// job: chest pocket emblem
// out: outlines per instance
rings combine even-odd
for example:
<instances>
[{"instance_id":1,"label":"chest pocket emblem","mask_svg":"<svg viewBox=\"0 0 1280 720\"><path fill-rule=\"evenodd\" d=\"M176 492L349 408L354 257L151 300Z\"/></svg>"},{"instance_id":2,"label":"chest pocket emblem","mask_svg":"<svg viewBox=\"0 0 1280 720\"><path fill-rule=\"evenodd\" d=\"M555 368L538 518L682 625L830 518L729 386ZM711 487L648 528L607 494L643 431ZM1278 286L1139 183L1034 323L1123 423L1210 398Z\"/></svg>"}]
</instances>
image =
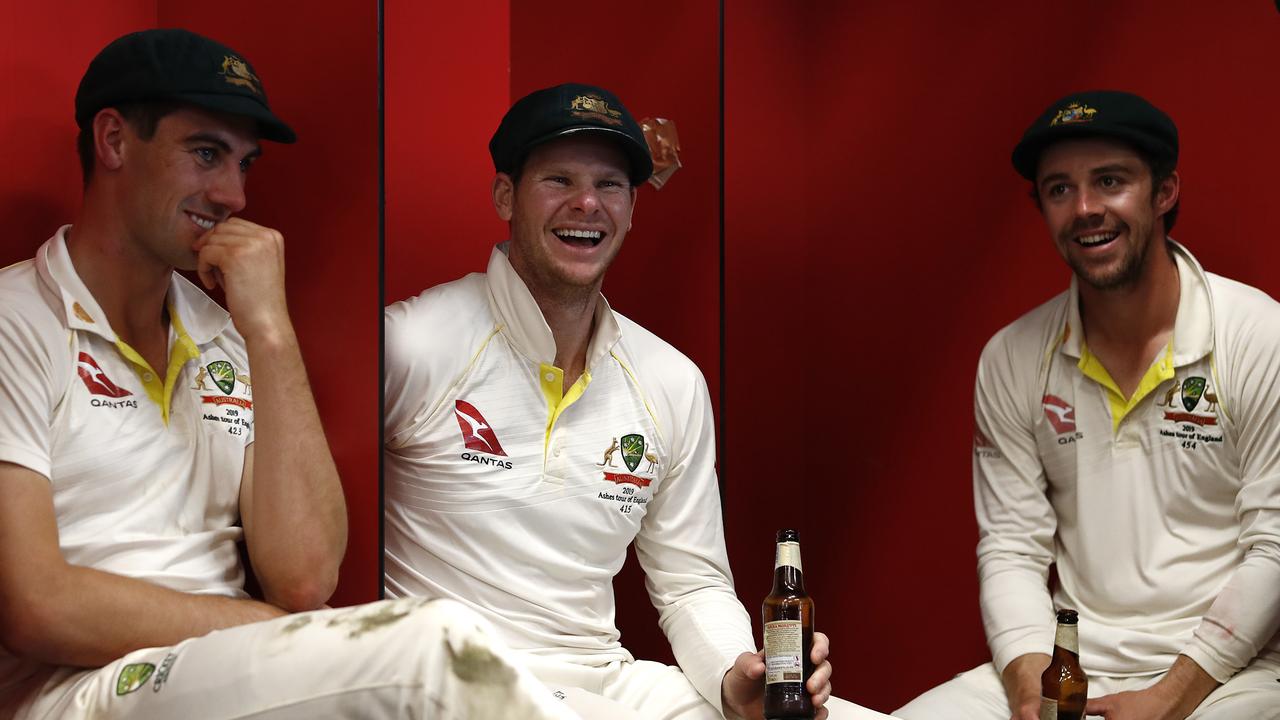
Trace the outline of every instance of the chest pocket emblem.
<instances>
[{"instance_id":1,"label":"chest pocket emblem","mask_svg":"<svg viewBox=\"0 0 1280 720\"><path fill-rule=\"evenodd\" d=\"M629 434L621 437L621 446L624 462L629 470L634 472L646 455L645 451L646 447L644 436L637 434ZM650 452L649 457L653 458L650 464L651 470L656 459Z\"/></svg>"},{"instance_id":2,"label":"chest pocket emblem","mask_svg":"<svg viewBox=\"0 0 1280 720\"><path fill-rule=\"evenodd\" d=\"M1193 376L1185 379L1182 384L1181 397L1182 403L1185 409L1189 412L1193 411L1196 407L1204 394L1206 386L1206 381L1204 377ZM1216 397L1213 397L1211 401L1216 401Z\"/></svg>"},{"instance_id":3,"label":"chest pocket emblem","mask_svg":"<svg viewBox=\"0 0 1280 720\"><path fill-rule=\"evenodd\" d=\"M1207 390L1207 379L1201 376L1192 376L1175 383L1166 394L1164 402L1159 405L1170 407L1171 411L1164 411L1164 419L1178 423L1192 423L1201 427L1217 425L1217 408L1219 400L1215 390ZM1203 402L1208 405L1203 412L1210 414L1198 414L1194 412ZM1187 412L1176 411L1178 401Z\"/></svg>"},{"instance_id":4,"label":"chest pocket emblem","mask_svg":"<svg viewBox=\"0 0 1280 720\"><path fill-rule=\"evenodd\" d=\"M231 394L235 386L235 372L233 367L230 362L223 360L218 360L207 365L208 374L218 388L225 394Z\"/></svg>"}]
</instances>

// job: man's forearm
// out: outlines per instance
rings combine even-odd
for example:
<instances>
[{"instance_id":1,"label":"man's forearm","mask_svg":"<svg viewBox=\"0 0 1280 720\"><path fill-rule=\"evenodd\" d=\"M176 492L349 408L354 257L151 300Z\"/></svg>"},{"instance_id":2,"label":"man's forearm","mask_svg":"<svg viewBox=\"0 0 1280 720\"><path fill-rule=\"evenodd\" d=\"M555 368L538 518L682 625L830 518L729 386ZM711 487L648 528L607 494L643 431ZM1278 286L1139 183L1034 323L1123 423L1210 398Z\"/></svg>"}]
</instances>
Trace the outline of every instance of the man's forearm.
<instances>
[{"instance_id":1,"label":"man's forearm","mask_svg":"<svg viewBox=\"0 0 1280 720\"><path fill-rule=\"evenodd\" d=\"M1218 686L1218 682L1194 661L1186 655L1179 655L1164 678L1160 681L1177 700L1178 716L1183 717L1190 715L1209 694Z\"/></svg>"},{"instance_id":2,"label":"man's forearm","mask_svg":"<svg viewBox=\"0 0 1280 720\"><path fill-rule=\"evenodd\" d=\"M1120 718L1149 718L1161 720L1180 720L1192 714L1200 704L1217 686L1218 682L1193 660L1185 655L1179 655L1168 672L1155 684L1141 690L1121 692L1089 699L1086 708L1086 714Z\"/></svg>"},{"instance_id":3,"label":"man's forearm","mask_svg":"<svg viewBox=\"0 0 1280 720\"><path fill-rule=\"evenodd\" d=\"M44 586L33 588L22 597L4 598L13 607L5 615L5 647L22 658L59 665L98 667L140 648L171 645L219 629L270 619L286 614L285 610L254 600L181 593L149 582L83 567L63 564L43 571Z\"/></svg>"},{"instance_id":4,"label":"man's forearm","mask_svg":"<svg viewBox=\"0 0 1280 720\"><path fill-rule=\"evenodd\" d=\"M347 534L345 502L338 474L325 437L291 325L245 339L254 381L255 438L247 464L241 504L246 540L254 569L268 601L292 610L314 609L327 600L336 585L338 568L345 550Z\"/></svg>"},{"instance_id":5,"label":"man's forearm","mask_svg":"<svg viewBox=\"0 0 1280 720\"><path fill-rule=\"evenodd\" d=\"M1220 682L1224 682L1247 665L1280 629L1280 545L1271 540L1255 542L1246 554L1244 561L1236 567L1195 630L1191 641L1181 652Z\"/></svg>"},{"instance_id":6,"label":"man's forearm","mask_svg":"<svg viewBox=\"0 0 1280 720\"><path fill-rule=\"evenodd\" d=\"M1038 717L1039 713L1042 674L1051 662L1051 657L1043 653L1028 653L1016 657L1006 665L1001 675L1001 680L1005 690L1007 701L1013 720L1031 720Z\"/></svg>"}]
</instances>

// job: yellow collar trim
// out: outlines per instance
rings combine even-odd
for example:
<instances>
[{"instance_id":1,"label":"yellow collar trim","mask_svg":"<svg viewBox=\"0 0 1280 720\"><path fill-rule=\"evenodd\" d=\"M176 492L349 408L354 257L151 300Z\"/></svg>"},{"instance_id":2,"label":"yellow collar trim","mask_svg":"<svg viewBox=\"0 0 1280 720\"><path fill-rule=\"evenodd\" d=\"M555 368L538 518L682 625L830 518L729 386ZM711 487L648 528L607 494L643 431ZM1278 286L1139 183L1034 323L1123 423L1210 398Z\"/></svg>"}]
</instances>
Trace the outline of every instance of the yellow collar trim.
<instances>
[{"instance_id":1,"label":"yellow collar trim","mask_svg":"<svg viewBox=\"0 0 1280 720\"><path fill-rule=\"evenodd\" d=\"M163 422L167 426L169 422L173 391L178 378L183 368L188 361L199 358L200 353L198 347L190 337L171 302L168 305L169 316L176 338L171 349L163 384L154 368L133 348L117 337L115 344L121 355L130 362L131 368L141 383L149 399L160 408Z\"/></svg>"},{"instance_id":2,"label":"yellow collar trim","mask_svg":"<svg viewBox=\"0 0 1280 720\"><path fill-rule=\"evenodd\" d=\"M565 393L563 388L564 376L563 370L547 363L541 363L539 369L539 382L548 406L548 419L544 439L544 452L550 441L550 435L556 421L565 410L580 398L591 381L590 371L585 370L575 383Z\"/></svg>"},{"instance_id":3,"label":"yellow collar trim","mask_svg":"<svg viewBox=\"0 0 1280 720\"><path fill-rule=\"evenodd\" d=\"M1113 433L1117 430L1124 417L1130 412L1148 395L1163 383L1175 377L1173 358L1173 343L1171 339L1162 356L1148 368L1132 396L1126 398L1103 365L1090 351L1082 337L1080 345L1081 356L1077 364L1082 373L1106 389L1113 422Z\"/></svg>"}]
</instances>

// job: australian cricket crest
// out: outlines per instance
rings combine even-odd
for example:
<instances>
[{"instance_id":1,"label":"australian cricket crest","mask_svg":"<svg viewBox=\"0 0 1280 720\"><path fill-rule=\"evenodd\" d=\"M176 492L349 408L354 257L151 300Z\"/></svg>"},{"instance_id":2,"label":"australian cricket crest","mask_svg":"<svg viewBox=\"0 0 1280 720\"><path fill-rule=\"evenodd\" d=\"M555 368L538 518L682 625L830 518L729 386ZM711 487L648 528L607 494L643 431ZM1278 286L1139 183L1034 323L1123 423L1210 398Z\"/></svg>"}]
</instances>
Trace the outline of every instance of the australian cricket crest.
<instances>
[{"instance_id":1,"label":"australian cricket crest","mask_svg":"<svg viewBox=\"0 0 1280 720\"><path fill-rule=\"evenodd\" d=\"M644 458L645 454L646 445L644 437L638 434L628 434L621 437L621 448L623 456L623 460L629 470L634 472Z\"/></svg>"},{"instance_id":2,"label":"australian cricket crest","mask_svg":"<svg viewBox=\"0 0 1280 720\"><path fill-rule=\"evenodd\" d=\"M1062 124L1086 123L1092 121L1097 112L1096 108L1092 108L1087 105L1076 102L1072 102L1065 108L1061 109L1050 123L1050 126L1056 126Z\"/></svg>"},{"instance_id":3,"label":"australian cricket crest","mask_svg":"<svg viewBox=\"0 0 1280 720\"><path fill-rule=\"evenodd\" d=\"M262 94L259 80L242 58L234 55L225 55L219 73L228 84L245 88L257 95Z\"/></svg>"},{"instance_id":4,"label":"australian cricket crest","mask_svg":"<svg viewBox=\"0 0 1280 720\"><path fill-rule=\"evenodd\" d=\"M651 485L657 478L659 459L654 448L649 445L642 434L632 433L611 438L611 443L597 466L603 468L603 480L614 485L614 489L602 489L597 494L598 499L612 503L619 513L634 516L637 520L644 515L644 509L651 497ZM622 461L626 468L625 473L615 462L615 454L621 451ZM618 468L618 471L609 471L610 467ZM642 469L641 462L648 462Z\"/></svg>"},{"instance_id":5,"label":"australian cricket crest","mask_svg":"<svg viewBox=\"0 0 1280 720\"><path fill-rule=\"evenodd\" d=\"M1205 376L1193 375L1175 381L1162 398L1157 398L1154 409L1162 415L1163 422L1157 429L1158 434L1167 441L1178 444L1183 450L1196 451L1202 448L1220 446L1225 438L1219 422L1217 409L1219 401L1217 390Z\"/></svg>"},{"instance_id":6,"label":"australian cricket crest","mask_svg":"<svg viewBox=\"0 0 1280 720\"><path fill-rule=\"evenodd\" d=\"M207 368L209 376L218 388L227 394L231 394L235 385L235 373L234 368L230 362L223 360L219 360L208 364Z\"/></svg>"},{"instance_id":7,"label":"australian cricket crest","mask_svg":"<svg viewBox=\"0 0 1280 720\"><path fill-rule=\"evenodd\" d=\"M155 669L155 665L150 663L135 663L126 665L121 670L116 682L115 695L120 696L129 694L139 689L151 676Z\"/></svg>"},{"instance_id":8,"label":"australian cricket crest","mask_svg":"<svg viewBox=\"0 0 1280 720\"><path fill-rule=\"evenodd\" d=\"M1204 377L1194 376L1183 379L1181 390L1181 400L1184 407L1188 412L1194 411L1204 394L1206 386L1206 380Z\"/></svg>"},{"instance_id":9,"label":"australian cricket crest","mask_svg":"<svg viewBox=\"0 0 1280 720\"><path fill-rule=\"evenodd\" d=\"M248 374L238 372L232 362L226 359L217 359L199 367L191 388L199 394L202 418L209 426L224 429L228 434L248 440L252 424L252 383Z\"/></svg>"}]
</instances>

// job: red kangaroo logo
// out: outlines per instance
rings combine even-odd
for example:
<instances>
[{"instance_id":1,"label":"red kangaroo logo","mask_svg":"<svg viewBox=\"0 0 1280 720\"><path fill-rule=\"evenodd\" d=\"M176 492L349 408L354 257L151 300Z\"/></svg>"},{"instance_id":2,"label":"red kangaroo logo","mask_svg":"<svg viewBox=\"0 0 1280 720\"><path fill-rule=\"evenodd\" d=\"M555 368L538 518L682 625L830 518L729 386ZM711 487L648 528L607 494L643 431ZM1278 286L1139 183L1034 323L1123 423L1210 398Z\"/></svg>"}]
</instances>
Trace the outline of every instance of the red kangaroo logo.
<instances>
[{"instance_id":1,"label":"red kangaroo logo","mask_svg":"<svg viewBox=\"0 0 1280 720\"><path fill-rule=\"evenodd\" d=\"M467 402L459 399L455 403L455 413L463 438L466 448L499 456L506 456L493 430L482 415L474 406Z\"/></svg>"},{"instance_id":2,"label":"red kangaroo logo","mask_svg":"<svg viewBox=\"0 0 1280 720\"><path fill-rule=\"evenodd\" d=\"M1052 394L1046 394L1043 398L1043 408L1047 418L1058 434L1076 431L1076 426L1074 412L1074 408L1064 400Z\"/></svg>"},{"instance_id":3,"label":"red kangaroo logo","mask_svg":"<svg viewBox=\"0 0 1280 720\"><path fill-rule=\"evenodd\" d=\"M77 368L78 373L88 389L92 394L118 398L131 395L132 393L115 385L106 375L93 358L85 352L80 352L78 357Z\"/></svg>"}]
</instances>

